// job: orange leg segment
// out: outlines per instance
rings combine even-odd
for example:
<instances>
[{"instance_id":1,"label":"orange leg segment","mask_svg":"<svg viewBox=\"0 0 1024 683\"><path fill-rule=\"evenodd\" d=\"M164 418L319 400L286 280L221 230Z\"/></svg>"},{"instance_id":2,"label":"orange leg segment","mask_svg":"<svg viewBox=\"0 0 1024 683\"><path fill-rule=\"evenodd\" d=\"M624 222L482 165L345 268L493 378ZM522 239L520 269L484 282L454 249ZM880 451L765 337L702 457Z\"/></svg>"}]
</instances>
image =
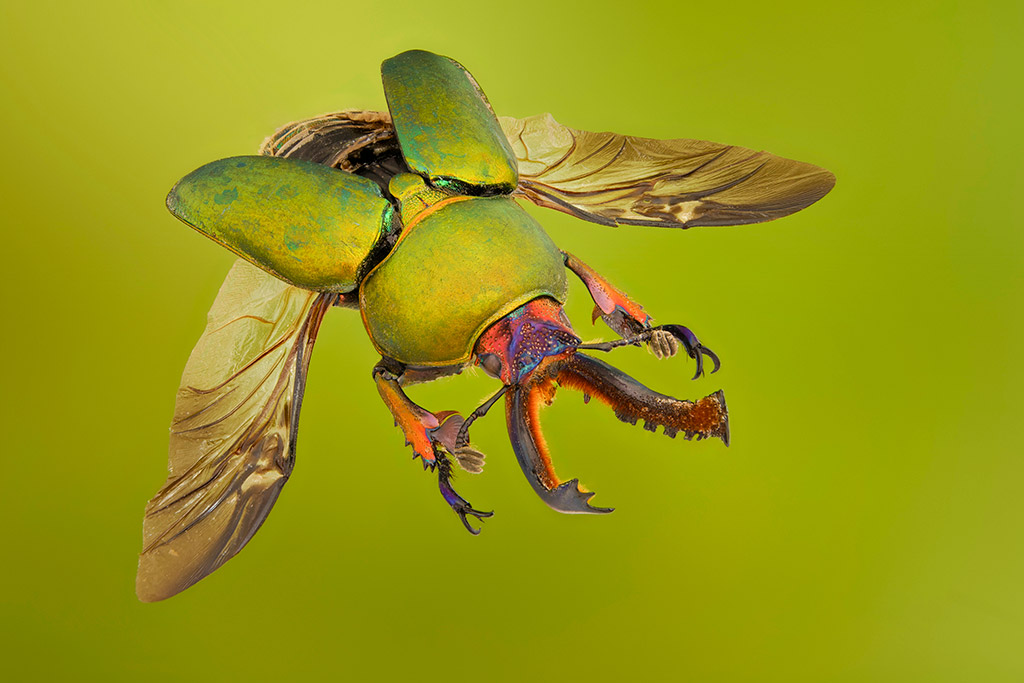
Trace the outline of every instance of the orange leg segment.
<instances>
[{"instance_id":1,"label":"orange leg segment","mask_svg":"<svg viewBox=\"0 0 1024 683\"><path fill-rule=\"evenodd\" d=\"M400 385L397 377L386 371L374 372L374 378L379 392L385 404L393 415L396 425L402 429L407 443L413 448L414 457L422 457L425 467L436 462L434 438L430 434L442 424L439 417L414 403L406 396ZM449 411L446 417L451 418L456 414Z\"/></svg>"},{"instance_id":2,"label":"orange leg segment","mask_svg":"<svg viewBox=\"0 0 1024 683\"><path fill-rule=\"evenodd\" d=\"M439 489L443 497L468 530L475 535L480 531L472 527L467 518L472 516L480 520L492 516L494 512L485 512L475 509L451 487L451 455L463 469L472 472L481 472L485 457L466 443L456 444L465 420L455 411L430 412L411 401L404 392L400 383L402 375L392 372L383 361L374 368L373 376L382 399L394 417L395 423L404 433L407 445L412 445L415 457L422 458L424 467L437 471Z\"/></svg>"},{"instance_id":3,"label":"orange leg segment","mask_svg":"<svg viewBox=\"0 0 1024 683\"><path fill-rule=\"evenodd\" d=\"M614 330L623 337L635 334L649 326L650 316L645 313L643 307L629 298L626 294L614 286L590 267L569 253L563 252L566 266L583 281L596 305L592 318L594 322L599 316ZM629 320L619 320L625 316Z\"/></svg>"}]
</instances>

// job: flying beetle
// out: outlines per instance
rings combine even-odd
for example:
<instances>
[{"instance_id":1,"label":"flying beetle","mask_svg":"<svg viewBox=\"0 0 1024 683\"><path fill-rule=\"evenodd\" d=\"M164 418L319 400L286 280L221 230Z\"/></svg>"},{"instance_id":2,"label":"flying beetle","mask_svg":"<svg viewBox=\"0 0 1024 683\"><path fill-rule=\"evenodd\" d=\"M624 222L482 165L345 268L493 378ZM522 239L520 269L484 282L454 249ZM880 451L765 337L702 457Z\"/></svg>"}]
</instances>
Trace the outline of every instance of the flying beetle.
<instances>
[{"instance_id":1,"label":"flying beetle","mask_svg":"<svg viewBox=\"0 0 1024 683\"><path fill-rule=\"evenodd\" d=\"M675 437L729 440L728 411L721 390L693 402L657 393L587 352L646 344L660 359L684 350L702 376L706 359L717 372L720 359L682 324L655 325L641 306L575 256L559 249L516 200L522 198L600 225L686 228L757 223L782 217L807 207L832 190L835 176L819 167L752 150L689 139L658 140L569 129L546 114L522 119L496 117L478 83L456 60L416 49L383 61L381 72L389 112L341 111L287 125L265 141L258 154L209 162L181 179L166 197L171 214L240 256L226 277L183 373L171 428L169 478L147 507L137 581L138 598L150 602L173 596L211 573L243 548L265 520L294 467L297 425L311 352L323 317L333 307L356 309L381 360L370 372L385 405L416 456L436 475L441 495L467 528L494 513L476 509L452 488L452 466L480 473L485 456L470 444L469 426L502 398L512 449L530 485L546 504L562 513L603 514L612 510L589 504L593 493L557 476L540 430L539 411L562 385L609 404L618 419ZM459 372L473 364L501 382L501 389L466 417L452 410L433 412L409 400L403 387ZM561 308L567 296L567 269L583 282L595 302L594 312L621 338L611 342L583 343Z\"/></svg>"}]
</instances>

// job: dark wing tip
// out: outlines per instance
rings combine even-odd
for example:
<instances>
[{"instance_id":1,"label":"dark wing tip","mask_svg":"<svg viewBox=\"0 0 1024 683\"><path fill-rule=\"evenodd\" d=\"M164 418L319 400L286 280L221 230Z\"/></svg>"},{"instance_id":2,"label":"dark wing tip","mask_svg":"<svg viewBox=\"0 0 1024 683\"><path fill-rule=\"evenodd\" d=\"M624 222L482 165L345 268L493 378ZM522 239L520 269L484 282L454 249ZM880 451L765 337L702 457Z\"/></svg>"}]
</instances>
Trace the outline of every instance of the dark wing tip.
<instances>
[{"instance_id":1,"label":"dark wing tip","mask_svg":"<svg viewBox=\"0 0 1024 683\"><path fill-rule=\"evenodd\" d=\"M806 208L820 200L832 190L836 182L836 175L825 169L811 164L778 157L772 156L754 173L742 182L719 193L709 193L700 199L700 205L695 217L687 221L684 227L744 225L769 221L788 216Z\"/></svg>"}]
</instances>

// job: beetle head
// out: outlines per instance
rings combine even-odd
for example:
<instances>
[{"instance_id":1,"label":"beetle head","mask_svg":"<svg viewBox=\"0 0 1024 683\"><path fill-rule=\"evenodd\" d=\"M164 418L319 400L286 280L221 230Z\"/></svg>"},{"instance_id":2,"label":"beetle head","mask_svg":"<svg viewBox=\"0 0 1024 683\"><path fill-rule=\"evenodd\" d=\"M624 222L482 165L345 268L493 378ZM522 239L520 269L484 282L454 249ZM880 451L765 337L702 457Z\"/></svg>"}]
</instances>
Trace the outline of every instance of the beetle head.
<instances>
[{"instance_id":1,"label":"beetle head","mask_svg":"<svg viewBox=\"0 0 1024 683\"><path fill-rule=\"evenodd\" d=\"M634 425L643 420L645 429L655 432L660 425L665 435L672 437L682 431L686 439L717 437L729 445L728 416L723 393L719 391L695 402L682 400L654 392L616 368L577 350L580 342L559 304L550 298L538 298L517 309L488 329L476 344L476 358L486 372L502 380L508 388L505 394L507 423L511 442L521 468L537 494L553 509L566 513L605 513L613 510L591 506L588 501L594 494L581 488L576 479L563 482L556 474L540 427L539 410L553 401L558 385L581 391L588 402L592 396L611 407L619 419Z\"/></svg>"}]
</instances>

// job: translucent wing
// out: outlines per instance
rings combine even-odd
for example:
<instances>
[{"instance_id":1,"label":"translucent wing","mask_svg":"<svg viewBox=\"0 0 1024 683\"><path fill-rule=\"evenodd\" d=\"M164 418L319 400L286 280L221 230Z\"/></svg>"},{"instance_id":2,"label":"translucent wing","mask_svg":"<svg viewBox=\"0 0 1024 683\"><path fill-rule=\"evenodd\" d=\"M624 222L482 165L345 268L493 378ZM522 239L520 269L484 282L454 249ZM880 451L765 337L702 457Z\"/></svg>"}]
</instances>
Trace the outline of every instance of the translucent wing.
<instances>
[{"instance_id":1,"label":"translucent wing","mask_svg":"<svg viewBox=\"0 0 1024 683\"><path fill-rule=\"evenodd\" d=\"M137 593L142 600L155 601L174 595L215 570L244 547L266 518L294 465L296 429L310 354L321 319L336 297L332 294L318 294L286 284L240 259L229 273L210 312L207 327L189 359L178 395L170 443L170 475L162 490L148 503L144 525L144 544L137 577ZM268 138L259 153L311 161L362 175L386 188L391 176L407 170L388 113L343 111L289 124Z\"/></svg>"},{"instance_id":2,"label":"translucent wing","mask_svg":"<svg viewBox=\"0 0 1024 683\"><path fill-rule=\"evenodd\" d=\"M521 119L498 117L504 131L511 143L519 164L519 184L516 193L542 206L556 209L586 220L607 225L634 225L681 228L756 223L783 217L811 205L830 191L836 180L830 172L813 165L743 148L690 139L660 140L575 130L559 124L548 114Z\"/></svg>"},{"instance_id":3,"label":"translucent wing","mask_svg":"<svg viewBox=\"0 0 1024 683\"><path fill-rule=\"evenodd\" d=\"M247 543L267 517L293 467L298 418L311 351L323 315L337 297L333 294L311 292L291 286L239 259L229 273L208 316L208 324L186 366L179 389L171 428L169 476L164 486L147 505L144 523L144 544L137 577L137 595L144 601L158 601L180 592L221 566Z\"/></svg>"}]
</instances>

